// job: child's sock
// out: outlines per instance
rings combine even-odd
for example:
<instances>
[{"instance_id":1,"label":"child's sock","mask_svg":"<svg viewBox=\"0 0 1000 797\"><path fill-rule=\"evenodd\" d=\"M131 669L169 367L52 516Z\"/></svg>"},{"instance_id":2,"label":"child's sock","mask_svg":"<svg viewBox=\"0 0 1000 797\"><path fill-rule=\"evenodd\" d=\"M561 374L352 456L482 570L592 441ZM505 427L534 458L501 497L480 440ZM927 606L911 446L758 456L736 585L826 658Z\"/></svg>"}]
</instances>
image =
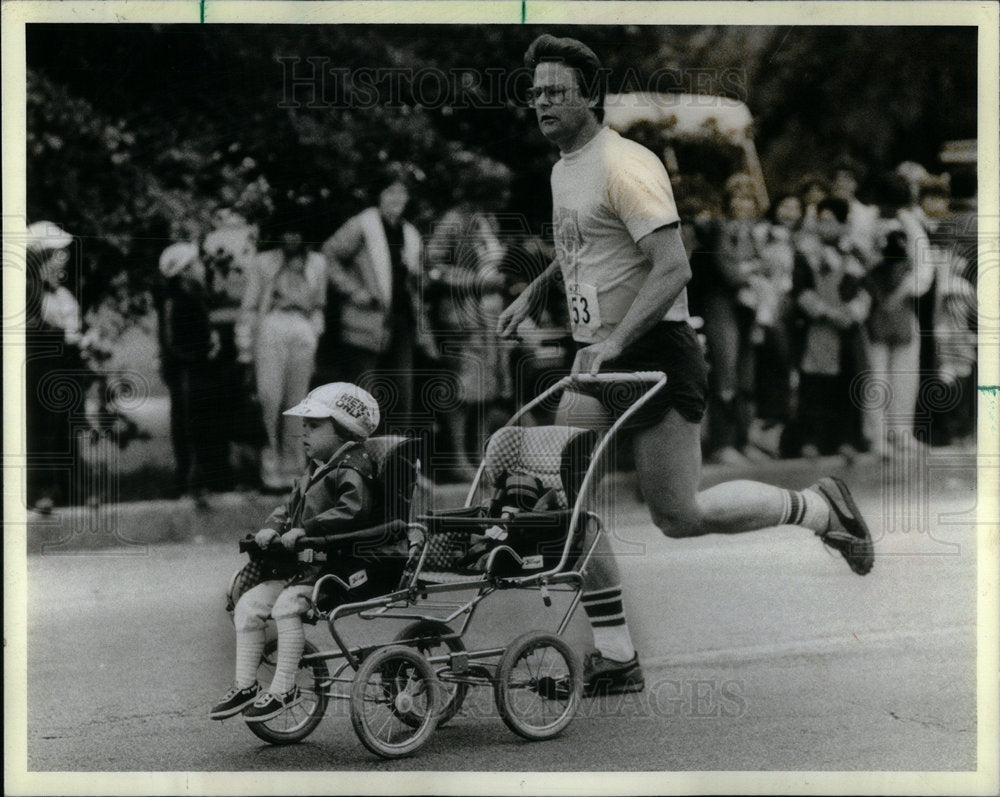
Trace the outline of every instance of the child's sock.
<instances>
[{"instance_id":1,"label":"child's sock","mask_svg":"<svg viewBox=\"0 0 1000 797\"><path fill-rule=\"evenodd\" d=\"M245 631L236 631L236 671L235 684L241 688L247 688L256 682L258 668L265 644L265 633L262 628Z\"/></svg>"},{"instance_id":2,"label":"child's sock","mask_svg":"<svg viewBox=\"0 0 1000 797\"><path fill-rule=\"evenodd\" d=\"M603 657L620 662L626 662L634 656L635 652L625 618L623 604L621 586L614 587L583 593L581 599L592 628L595 646Z\"/></svg>"},{"instance_id":3,"label":"child's sock","mask_svg":"<svg viewBox=\"0 0 1000 797\"><path fill-rule=\"evenodd\" d=\"M820 533L825 532L829 526L830 510L828 503L821 495L811 490L807 489L800 491L784 490L784 508L780 521L775 525L784 525L788 524L801 526Z\"/></svg>"},{"instance_id":4,"label":"child's sock","mask_svg":"<svg viewBox=\"0 0 1000 797\"><path fill-rule=\"evenodd\" d=\"M300 617L296 616L276 618L276 623L278 635L278 648L276 669L269 692L274 695L279 696L284 694L294 687L296 675L305 644L305 637L303 625Z\"/></svg>"}]
</instances>

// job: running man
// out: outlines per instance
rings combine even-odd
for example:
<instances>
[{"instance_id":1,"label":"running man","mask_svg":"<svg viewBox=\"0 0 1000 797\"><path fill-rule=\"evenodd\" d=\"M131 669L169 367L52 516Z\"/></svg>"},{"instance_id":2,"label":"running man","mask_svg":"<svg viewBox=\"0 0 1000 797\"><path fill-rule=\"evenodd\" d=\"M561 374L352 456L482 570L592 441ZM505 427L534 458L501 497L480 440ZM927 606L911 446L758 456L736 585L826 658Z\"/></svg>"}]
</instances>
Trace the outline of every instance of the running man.
<instances>
[{"instance_id":1,"label":"running man","mask_svg":"<svg viewBox=\"0 0 1000 797\"><path fill-rule=\"evenodd\" d=\"M534 71L530 97L541 132L562 154L551 174L556 260L499 316L499 335L511 337L553 279L562 279L566 292L577 350L572 373L655 370L667 373L667 385L635 417L632 438L637 474L653 520L666 536L676 538L749 531L793 524L810 530L842 555L854 572L864 576L874 565L871 535L844 482L828 477L799 492L750 481L732 481L700 492L700 424L706 407L706 365L688 316L686 284L692 275L679 232L679 219L666 169L654 153L602 126L606 78L596 54L580 41L545 34L532 42L524 57L525 65ZM634 692L644 689L644 679L624 615L619 571L606 537L587 568L582 601L593 631L596 650L585 659L585 694ZM622 410L619 392L582 385L563 394L556 423L604 429Z\"/></svg>"}]
</instances>

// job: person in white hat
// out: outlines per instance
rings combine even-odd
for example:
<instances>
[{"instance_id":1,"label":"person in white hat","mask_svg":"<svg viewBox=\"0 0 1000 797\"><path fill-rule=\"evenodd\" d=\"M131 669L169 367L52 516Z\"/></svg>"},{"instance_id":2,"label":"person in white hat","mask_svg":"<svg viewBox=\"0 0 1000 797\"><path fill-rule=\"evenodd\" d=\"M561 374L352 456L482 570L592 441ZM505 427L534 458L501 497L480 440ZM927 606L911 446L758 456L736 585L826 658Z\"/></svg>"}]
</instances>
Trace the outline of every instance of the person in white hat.
<instances>
[{"instance_id":1,"label":"person in white hat","mask_svg":"<svg viewBox=\"0 0 1000 797\"><path fill-rule=\"evenodd\" d=\"M359 529L372 514L374 465L363 444L380 422L380 407L374 398L360 387L348 383L331 383L316 388L303 400L283 414L303 419L302 445L309 461L305 473L296 483L287 502L273 512L254 537L261 550L277 544L293 552L300 537L327 537ZM265 721L303 700L294 678L305 646L302 616L308 609L307 598L320 574L335 568L339 574L352 560L351 554L330 555L327 563L307 565L294 572L271 570L265 581L249 586L255 574L244 580L238 578L234 591L245 589L235 600L236 655L235 684L209 712L212 719L224 719L242 712L246 721ZM390 572L373 574L362 568L352 574L350 600L363 599L387 579L397 582L402 570L402 559L393 559L387 547L383 568ZM274 618L279 638L275 674L266 692L255 678L265 642L265 623L269 616ZM253 573L252 563L242 572Z\"/></svg>"},{"instance_id":2,"label":"person in white hat","mask_svg":"<svg viewBox=\"0 0 1000 797\"><path fill-rule=\"evenodd\" d=\"M89 370L81 349L82 323L80 304L69 286L72 236L53 222L41 221L28 225L26 240L26 312L25 338L26 352L25 377L26 441L28 457L26 502L35 511L49 515L57 503L75 500L72 495L74 479L67 479L67 473L78 474L83 465L72 429L72 418L82 412ZM59 393L75 398L69 403L57 399Z\"/></svg>"},{"instance_id":3,"label":"person in white hat","mask_svg":"<svg viewBox=\"0 0 1000 797\"><path fill-rule=\"evenodd\" d=\"M68 282L68 269L72 236L50 220L31 223L27 229L27 247L29 263L33 265L40 290L40 318L45 323L62 330L67 343L77 346L82 336L82 327L80 303L64 283Z\"/></svg>"},{"instance_id":4,"label":"person in white hat","mask_svg":"<svg viewBox=\"0 0 1000 797\"><path fill-rule=\"evenodd\" d=\"M170 430L176 466L175 494L179 495L190 493L200 505L206 488L206 466L211 457L208 447L211 441L210 429L211 407L209 388L214 356L218 348L218 341L210 326L206 297L205 272L197 244L179 241L167 247L160 256L159 269L164 281L158 315L159 321L161 374L170 394Z\"/></svg>"}]
</instances>

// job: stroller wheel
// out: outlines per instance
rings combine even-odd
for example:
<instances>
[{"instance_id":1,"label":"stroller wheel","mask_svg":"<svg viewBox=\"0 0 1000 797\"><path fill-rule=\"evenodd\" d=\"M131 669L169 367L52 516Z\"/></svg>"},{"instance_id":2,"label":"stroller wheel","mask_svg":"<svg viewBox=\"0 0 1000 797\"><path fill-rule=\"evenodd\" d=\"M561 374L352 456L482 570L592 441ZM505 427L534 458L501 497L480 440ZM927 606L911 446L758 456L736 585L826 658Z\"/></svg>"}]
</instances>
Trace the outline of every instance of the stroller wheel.
<instances>
[{"instance_id":1,"label":"stroller wheel","mask_svg":"<svg viewBox=\"0 0 1000 797\"><path fill-rule=\"evenodd\" d=\"M427 658L466 650L460 638L453 636L454 632L446 623L433 620L420 620L405 627L396 637L395 643L414 647ZM460 710L469 689L469 683L447 682L439 677L442 700L438 722L438 728L452 718ZM432 666L436 673L448 670L447 665L436 664ZM416 717L408 721L419 722ZM404 715L404 722L408 720Z\"/></svg>"},{"instance_id":2,"label":"stroller wheel","mask_svg":"<svg viewBox=\"0 0 1000 797\"><path fill-rule=\"evenodd\" d=\"M304 699L275 717L262 722L247 722L247 727L262 740L277 745L293 744L306 738L318 725L324 714L327 702L326 682L328 675L325 663L320 662L307 666L300 663L296 676L296 682ZM266 688L273 676L277 659L277 640L272 640L266 644L258 670L257 679ZM309 654L317 652L316 646L307 641L303 652Z\"/></svg>"},{"instance_id":3,"label":"stroller wheel","mask_svg":"<svg viewBox=\"0 0 1000 797\"><path fill-rule=\"evenodd\" d=\"M443 697L432 667L420 653L412 648L399 645L393 645L374 652L364 660L355 677L351 692L351 719L356 733L361 741L370 751L385 758L399 758L413 754L429 739L438 722L438 706Z\"/></svg>"},{"instance_id":4,"label":"stroller wheel","mask_svg":"<svg viewBox=\"0 0 1000 797\"><path fill-rule=\"evenodd\" d=\"M507 726L518 735L533 741L551 738L563 731L573 719L580 703L582 690L582 669L578 659L566 642L551 634L535 631L522 635L509 646L500 663L494 687L495 700L501 716Z\"/></svg>"}]
</instances>

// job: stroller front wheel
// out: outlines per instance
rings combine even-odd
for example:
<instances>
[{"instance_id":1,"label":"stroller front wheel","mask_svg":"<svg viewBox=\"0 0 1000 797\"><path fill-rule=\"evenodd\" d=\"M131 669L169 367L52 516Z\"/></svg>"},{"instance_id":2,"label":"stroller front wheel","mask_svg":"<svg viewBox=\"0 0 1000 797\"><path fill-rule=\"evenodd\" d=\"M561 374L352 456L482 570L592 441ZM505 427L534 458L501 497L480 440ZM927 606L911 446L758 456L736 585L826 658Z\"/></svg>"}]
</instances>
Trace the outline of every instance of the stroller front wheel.
<instances>
[{"instance_id":1,"label":"stroller front wheel","mask_svg":"<svg viewBox=\"0 0 1000 797\"><path fill-rule=\"evenodd\" d=\"M450 627L445 623L435 620L420 620L405 627L397 636L394 643L414 647L427 658L440 655L463 652L465 647L460 638L456 637ZM439 711L438 728L454 717L461 708L469 688L468 683L454 682L446 683L439 678L443 698ZM447 670L447 666L438 665L437 671ZM419 723L419 718L414 718L413 722Z\"/></svg>"},{"instance_id":2,"label":"stroller front wheel","mask_svg":"<svg viewBox=\"0 0 1000 797\"><path fill-rule=\"evenodd\" d=\"M494 685L494 697L502 719L511 730L526 739L533 741L549 739L561 733L573 719L580 703L582 692L582 668L577 657L568 644L559 637L548 633L533 631L520 636L508 648L501 659Z\"/></svg>"},{"instance_id":3,"label":"stroller front wheel","mask_svg":"<svg viewBox=\"0 0 1000 797\"><path fill-rule=\"evenodd\" d=\"M363 661L355 677L351 692L351 720L360 741L372 752L385 758L399 758L413 754L427 741L437 725L439 705L443 698L440 685L430 664L417 650L399 645L392 645L373 652Z\"/></svg>"}]
</instances>

